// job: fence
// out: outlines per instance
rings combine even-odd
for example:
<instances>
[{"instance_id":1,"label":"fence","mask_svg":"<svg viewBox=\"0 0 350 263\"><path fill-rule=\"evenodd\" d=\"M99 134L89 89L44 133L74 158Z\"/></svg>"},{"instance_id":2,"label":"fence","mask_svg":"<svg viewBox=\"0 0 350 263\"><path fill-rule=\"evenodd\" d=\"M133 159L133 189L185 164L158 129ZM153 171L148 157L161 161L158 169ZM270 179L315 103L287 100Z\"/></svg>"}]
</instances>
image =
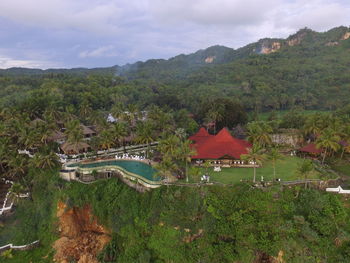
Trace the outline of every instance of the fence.
<instances>
[{"instance_id":1,"label":"fence","mask_svg":"<svg viewBox=\"0 0 350 263\"><path fill-rule=\"evenodd\" d=\"M350 194L350 190L345 190L340 186L339 186L335 188L326 188L326 191L329 192L333 192L341 194Z\"/></svg>"},{"instance_id":2,"label":"fence","mask_svg":"<svg viewBox=\"0 0 350 263\"><path fill-rule=\"evenodd\" d=\"M28 250L35 247L39 246L39 240L37 240L33 242L26 245L17 246L12 244L12 243L5 245L0 247L0 253L4 252L5 251L10 249L19 250Z\"/></svg>"}]
</instances>

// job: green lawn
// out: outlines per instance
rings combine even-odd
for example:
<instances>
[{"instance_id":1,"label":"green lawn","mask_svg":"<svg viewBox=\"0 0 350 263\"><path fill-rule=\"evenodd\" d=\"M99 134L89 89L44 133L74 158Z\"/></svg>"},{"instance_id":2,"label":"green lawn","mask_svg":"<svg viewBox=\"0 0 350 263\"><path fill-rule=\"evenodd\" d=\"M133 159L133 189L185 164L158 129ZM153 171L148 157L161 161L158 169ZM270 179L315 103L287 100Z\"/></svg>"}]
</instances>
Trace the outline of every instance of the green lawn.
<instances>
[{"instance_id":1,"label":"green lawn","mask_svg":"<svg viewBox=\"0 0 350 263\"><path fill-rule=\"evenodd\" d=\"M241 182L239 181L243 180L253 180L253 168L222 168L222 172L214 172L212 166L209 170L209 174L212 181L224 183L228 184ZM302 158L287 156L282 160L278 160L276 163L276 178L280 178L282 181L286 181L295 180L301 179L296 171L299 163L302 162ZM262 176L264 177L264 181L269 181L273 180L273 173L272 162L268 161L265 161L262 167L256 169L256 180L260 181ZM319 178L320 174L316 171L313 171L309 176L310 179ZM203 167L202 174L206 171Z\"/></svg>"},{"instance_id":2,"label":"green lawn","mask_svg":"<svg viewBox=\"0 0 350 263\"><path fill-rule=\"evenodd\" d=\"M340 161L333 165L332 164L332 169L333 169L338 172L345 176L349 176L350 178L350 163L346 161L342 160L344 161Z\"/></svg>"}]
</instances>

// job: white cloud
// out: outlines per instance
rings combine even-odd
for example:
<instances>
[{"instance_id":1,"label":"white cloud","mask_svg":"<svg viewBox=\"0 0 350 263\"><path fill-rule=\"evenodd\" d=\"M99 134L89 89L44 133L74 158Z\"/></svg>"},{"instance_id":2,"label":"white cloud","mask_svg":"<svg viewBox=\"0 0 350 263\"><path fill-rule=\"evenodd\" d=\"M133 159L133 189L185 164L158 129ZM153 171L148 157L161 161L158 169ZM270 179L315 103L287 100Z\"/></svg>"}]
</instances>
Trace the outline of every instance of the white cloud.
<instances>
[{"instance_id":1,"label":"white cloud","mask_svg":"<svg viewBox=\"0 0 350 263\"><path fill-rule=\"evenodd\" d=\"M350 23L349 15L350 11L350 7L349 3L346 5L336 1L320 0L311 0L307 1L301 0L297 0L292 3L281 5L275 10L275 16L274 16L276 27L284 27L293 30L308 27L314 30L322 31L330 29L330 28Z\"/></svg>"},{"instance_id":2,"label":"white cloud","mask_svg":"<svg viewBox=\"0 0 350 263\"><path fill-rule=\"evenodd\" d=\"M58 67L58 65L54 63L49 61L31 60L21 60L8 57L0 55L0 68L22 67L29 68L39 68L43 69L52 68Z\"/></svg>"},{"instance_id":3,"label":"white cloud","mask_svg":"<svg viewBox=\"0 0 350 263\"><path fill-rule=\"evenodd\" d=\"M97 33L117 32L118 28L116 24L112 21L120 17L121 11L116 2L100 1L95 0L88 2L81 0L70 1L68 0L0 0L0 16L27 25L46 28L67 29L80 30Z\"/></svg>"},{"instance_id":4,"label":"white cloud","mask_svg":"<svg viewBox=\"0 0 350 263\"><path fill-rule=\"evenodd\" d=\"M0 0L0 36L2 60L0 67L13 66L38 66L47 67L44 61L56 61L63 66L86 66L90 67L120 64L153 58L166 58L183 53L188 53L217 44L237 48L265 37L285 37L306 26L312 29L324 31L336 26L350 25L350 0L189 0L24 0Z\"/></svg>"},{"instance_id":5,"label":"white cloud","mask_svg":"<svg viewBox=\"0 0 350 263\"><path fill-rule=\"evenodd\" d=\"M79 57L84 58L93 58L110 57L114 57L118 56L118 53L113 49L115 49L114 46L110 45L108 46L104 46L88 51L87 50L85 51L80 52Z\"/></svg>"},{"instance_id":6,"label":"white cloud","mask_svg":"<svg viewBox=\"0 0 350 263\"><path fill-rule=\"evenodd\" d=\"M269 0L265 1L257 0L247 0L243 1L239 0L194 0L190 1L184 0L150 0L150 4L151 10L156 17L164 21L173 22L187 21L203 25L224 25L224 24L233 26L242 25L249 25L258 23L264 20L273 7L278 4L281 0Z\"/></svg>"}]
</instances>

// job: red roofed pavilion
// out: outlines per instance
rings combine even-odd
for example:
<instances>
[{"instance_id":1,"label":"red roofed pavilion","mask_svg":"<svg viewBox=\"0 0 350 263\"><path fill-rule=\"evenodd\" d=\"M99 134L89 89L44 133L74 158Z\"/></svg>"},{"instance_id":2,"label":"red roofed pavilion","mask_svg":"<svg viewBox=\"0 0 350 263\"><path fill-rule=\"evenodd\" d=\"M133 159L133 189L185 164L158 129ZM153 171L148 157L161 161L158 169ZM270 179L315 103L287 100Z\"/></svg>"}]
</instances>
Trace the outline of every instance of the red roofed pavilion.
<instances>
[{"instance_id":1,"label":"red roofed pavilion","mask_svg":"<svg viewBox=\"0 0 350 263\"><path fill-rule=\"evenodd\" d=\"M318 148L317 147L314 143L311 143L299 149L300 152L303 152L311 154L317 155L322 153L322 150Z\"/></svg>"},{"instance_id":2,"label":"red roofed pavilion","mask_svg":"<svg viewBox=\"0 0 350 263\"><path fill-rule=\"evenodd\" d=\"M190 137L189 139L194 141L193 148L197 151L196 155L192 156L192 159L201 160L218 160L218 162L213 162L216 164L226 164L231 166L233 164L243 164L243 160L241 163L241 155L247 154L252 145L249 142L235 138L234 138L226 128L224 128L215 136L208 134L204 128L200 128L202 129L196 134Z\"/></svg>"},{"instance_id":3,"label":"red roofed pavilion","mask_svg":"<svg viewBox=\"0 0 350 263\"><path fill-rule=\"evenodd\" d=\"M201 127L199 131L195 134L189 137L189 141L190 140L195 142L195 144L201 144L209 138L214 137L213 135L210 135L204 127Z\"/></svg>"}]
</instances>

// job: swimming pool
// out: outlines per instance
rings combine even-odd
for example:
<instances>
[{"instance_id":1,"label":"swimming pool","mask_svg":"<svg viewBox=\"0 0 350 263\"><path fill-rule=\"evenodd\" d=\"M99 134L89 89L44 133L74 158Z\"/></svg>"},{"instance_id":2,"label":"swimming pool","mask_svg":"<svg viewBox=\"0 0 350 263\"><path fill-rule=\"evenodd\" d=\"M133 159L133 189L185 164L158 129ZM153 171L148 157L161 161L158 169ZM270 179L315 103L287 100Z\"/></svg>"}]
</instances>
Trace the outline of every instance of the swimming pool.
<instances>
[{"instance_id":1,"label":"swimming pool","mask_svg":"<svg viewBox=\"0 0 350 263\"><path fill-rule=\"evenodd\" d=\"M109 167L118 167L132 174L134 174L142 177L150 181L160 181L162 178L157 175L157 170L155 169L151 166L145 163L139 161L127 160L108 160L106 161L101 161L89 163L80 163L68 164L67 167L82 169L84 170L89 169L94 170L95 167L97 171L98 169L104 167L104 168Z\"/></svg>"}]
</instances>

